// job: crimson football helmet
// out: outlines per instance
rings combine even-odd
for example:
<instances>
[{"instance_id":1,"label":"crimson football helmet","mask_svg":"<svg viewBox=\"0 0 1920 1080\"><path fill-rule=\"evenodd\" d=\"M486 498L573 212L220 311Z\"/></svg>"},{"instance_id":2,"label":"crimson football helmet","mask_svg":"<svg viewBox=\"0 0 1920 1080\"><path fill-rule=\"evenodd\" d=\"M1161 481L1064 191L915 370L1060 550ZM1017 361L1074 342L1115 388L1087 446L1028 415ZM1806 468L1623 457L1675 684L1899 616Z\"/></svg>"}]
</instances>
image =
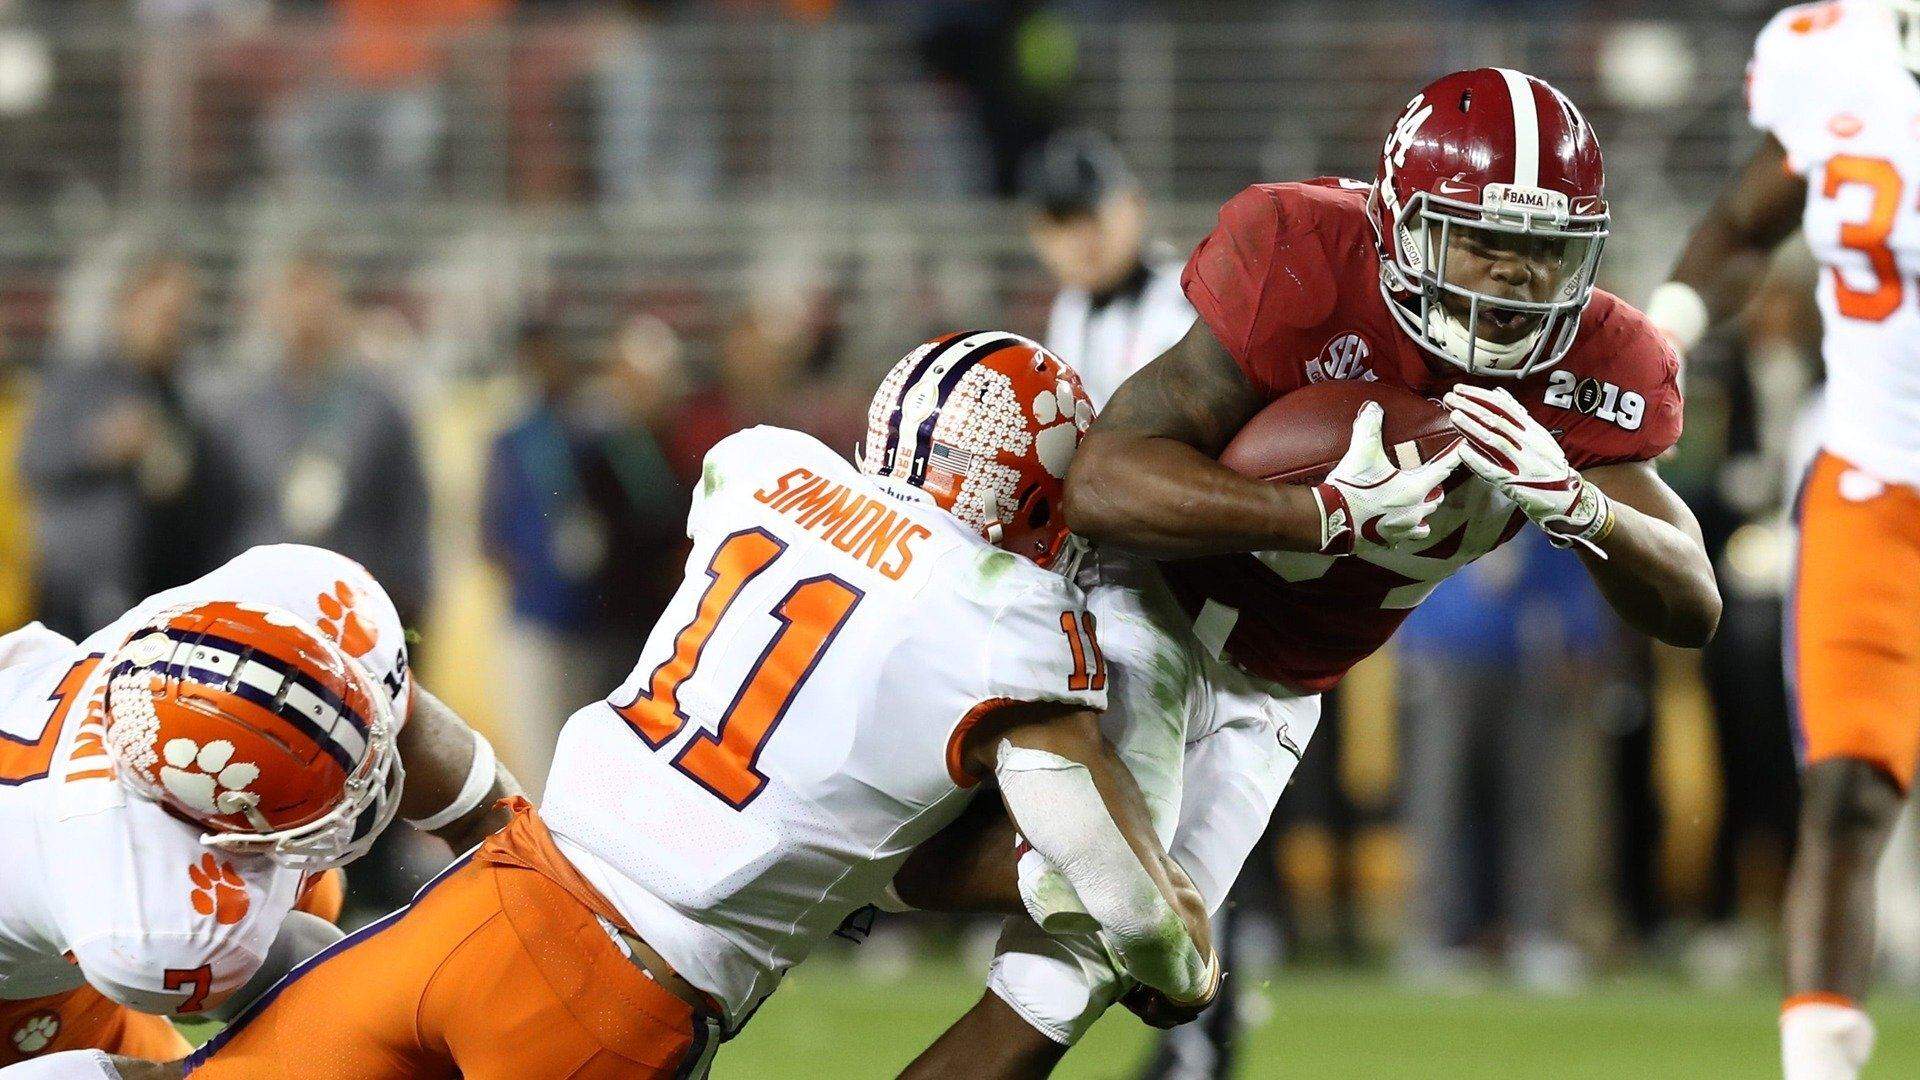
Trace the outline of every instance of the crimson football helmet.
<instances>
[{"instance_id":1,"label":"crimson football helmet","mask_svg":"<svg viewBox=\"0 0 1920 1080\"><path fill-rule=\"evenodd\" d=\"M1059 555L1068 536L1061 504L1068 464L1095 411L1075 370L1035 341L1002 331L972 331L947 335L922 344L895 365L883 380L870 405L868 434L855 456L862 470L896 492L936 504L991 542L1048 567Z\"/></svg>"},{"instance_id":2,"label":"crimson football helmet","mask_svg":"<svg viewBox=\"0 0 1920 1080\"><path fill-rule=\"evenodd\" d=\"M263 854L282 865L306 871L341 865L366 851L397 809L404 776L395 742L399 725L388 693L360 664L311 624L280 608L220 601L159 610L105 660L104 748L122 785L206 830L202 843L237 852Z\"/></svg>"},{"instance_id":3,"label":"crimson football helmet","mask_svg":"<svg viewBox=\"0 0 1920 1080\"><path fill-rule=\"evenodd\" d=\"M1520 377L1559 362L1571 346L1591 291L1609 221L1601 153L1591 128L1569 99L1544 81L1510 69L1484 68L1450 74L1428 85L1410 101L1385 141L1368 203L1381 263L1381 288L1399 325L1429 352L1476 375ZM1449 282L1450 251L1453 258L1482 258L1507 270L1508 294ZM1524 283L1514 275L1517 267L1525 267Z\"/></svg>"}]
</instances>

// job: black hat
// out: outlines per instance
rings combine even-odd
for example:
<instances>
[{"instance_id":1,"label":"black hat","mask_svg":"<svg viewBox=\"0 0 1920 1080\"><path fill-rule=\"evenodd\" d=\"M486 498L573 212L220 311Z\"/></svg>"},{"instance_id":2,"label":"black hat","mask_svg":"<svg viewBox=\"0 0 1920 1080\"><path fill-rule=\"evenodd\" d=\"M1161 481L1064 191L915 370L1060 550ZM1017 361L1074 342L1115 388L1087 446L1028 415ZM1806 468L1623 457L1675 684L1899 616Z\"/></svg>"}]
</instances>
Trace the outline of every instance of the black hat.
<instances>
[{"instance_id":1,"label":"black hat","mask_svg":"<svg viewBox=\"0 0 1920 1080\"><path fill-rule=\"evenodd\" d=\"M1114 192L1135 187L1136 181L1112 141L1096 131L1078 130L1057 134L1030 160L1024 187L1026 197L1047 217L1063 219L1090 213Z\"/></svg>"}]
</instances>

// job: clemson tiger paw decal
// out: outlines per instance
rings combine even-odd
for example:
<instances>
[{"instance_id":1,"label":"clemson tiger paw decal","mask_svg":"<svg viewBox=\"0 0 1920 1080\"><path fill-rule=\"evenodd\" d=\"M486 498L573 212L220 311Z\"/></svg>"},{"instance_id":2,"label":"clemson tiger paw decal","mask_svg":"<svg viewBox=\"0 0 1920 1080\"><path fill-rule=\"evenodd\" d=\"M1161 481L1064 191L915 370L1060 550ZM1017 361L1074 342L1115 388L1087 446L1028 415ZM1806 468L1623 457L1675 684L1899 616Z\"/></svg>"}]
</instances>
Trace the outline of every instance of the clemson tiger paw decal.
<instances>
[{"instance_id":1,"label":"clemson tiger paw decal","mask_svg":"<svg viewBox=\"0 0 1920 1080\"><path fill-rule=\"evenodd\" d=\"M1090 403L1076 398L1069 383L1061 379L1052 391L1038 394L1031 404L1032 413L1039 426L1036 436L1036 456L1050 476L1064 478L1074 449L1094 418Z\"/></svg>"},{"instance_id":2,"label":"clemson tiger paw decal","mask_svg":"<svg viewBox=\"0 0 1920 1080\"><path fill-rule=\"evenodd\" d=\"M43 1011L30 1016L20 1023L11 1034L11 1041L16 1051L22 1055L33 1055L46 1048L58 1033L60 1026L59 1017L51 1012Z\"/></svg>"},{"instance_id":3,"label":"clemson tiger paw decal","mask_svg":"<svg viewBox=\"0 0 1920 1080\"><path fill-rule=\"evenodd\" d=\"M260 775L259 767L249 762L231 761L235 746L225 739L213 740L202 746L187 738L173 738L162 747L163 766L159 769L159 779L168 792L192 809L209 814L229 814L239 812L257 804L257 796L245 789Z\"/></svg>"},{"instance_id":4,"label":"clemson tiger paw decal","mask_svg":"<svg viewBox=\"0 0 1920 1080\"><path fill-rule=\"evenodd\" d=\"M189 868L189 876L194 886L190 898L193 909L202 916L212 916L221 925L233 925L245 916L249 906L249 900L244 881L230 863L219 860L212 854L207 854Z\"/></svg>"},{"instance_id":5,"label":"clemson tiger paw decal","mask_svg":"<svg viewBox=\"0 0 1920 1080\"><path fill-rule=\"evenodd\" d=\"M378 642L377 632L359 617L355 609L360 595L347 581L336 581L332 590L319 596L317 602L322 615L318 624L321 630L347 653L357 658L366 655Z\"/></svg>"}]
</instances>

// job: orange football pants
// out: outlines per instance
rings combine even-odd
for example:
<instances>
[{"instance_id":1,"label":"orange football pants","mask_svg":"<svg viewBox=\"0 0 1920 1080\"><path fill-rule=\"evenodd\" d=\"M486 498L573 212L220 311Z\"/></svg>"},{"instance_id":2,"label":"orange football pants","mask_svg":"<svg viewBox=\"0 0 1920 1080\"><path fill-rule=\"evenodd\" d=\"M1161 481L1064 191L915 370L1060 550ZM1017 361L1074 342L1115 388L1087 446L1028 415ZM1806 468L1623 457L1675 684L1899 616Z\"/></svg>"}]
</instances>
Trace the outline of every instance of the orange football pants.
<instances>
[{"instance_id":1,"label":"orange football pants","mask_svg":"<svg viewBox=\"0 0 1920 1080\"><path fill-rule=\"evenodd\" d=\"M566 867L539 820L521 800L513 823L422 891L409 906L356 933L305 963L187 1062L187 1073L199 1080L416 1080L459 1077L465 1080L612 1080L699 1075L717 1041L716 1024L661 987L622 954L595 915L597 906L574 894L586 884Z\"/></svg>"},{"instance_id":2,"label":"orange football pants","mask_svg":"<svg viewBox=\"0 0 1920 1080\"><path fill-rule=\"evenodd\" d=\"M98 1049L114 1054L154 1061L174 1061L192 1049L167 1018L141 1013L114 1002L87 985L71 991L35 999L0 1002L0 1067L32 1058L69 1050Z\"/></svg>"},{"instance_id":3,"label":"orange football pants","mask_svg":"<svg viewBox=\"0 0 1920 1080\"><path fill-rule=\"evenodd\" d=\"M0 1001L0 1066L66 1050L97 1049L118 1055L154 1061L173 1061L187 1054L192 1048L165 1017L141 1013L111 1001L88 985L78 989L46 997L19 1001ZM304 887L295 907L337 924L344 899L344 873L336 868L310 880Z\"/></svg>"},{"instance_id":4,"label":"orange football pants","mask_svg":"<svg viewBox=\"0 0 1920 1080\"><path fill-rule=\"evenodd\" d=\"M1803 759L1808 764L1839 758L1863 760L1880 767L1905 790L1910 786L1920 749L1920 490L1874 480L1837 456L1823 452L1812 465L1800 495L1800 538L1794 589L1789 601L1788 660Z\"/></svg>"}]
</instances>

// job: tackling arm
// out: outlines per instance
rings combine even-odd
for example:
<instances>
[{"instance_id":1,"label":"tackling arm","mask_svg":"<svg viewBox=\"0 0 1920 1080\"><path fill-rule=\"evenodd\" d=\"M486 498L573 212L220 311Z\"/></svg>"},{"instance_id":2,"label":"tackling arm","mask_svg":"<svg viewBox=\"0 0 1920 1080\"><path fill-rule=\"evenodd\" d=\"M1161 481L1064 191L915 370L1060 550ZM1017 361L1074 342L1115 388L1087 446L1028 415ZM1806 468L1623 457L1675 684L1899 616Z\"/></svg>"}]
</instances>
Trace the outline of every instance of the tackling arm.
<instances>
[{"instance_id":1,"label":"tackling arm","mask_svg":"<svg viewBox=\"0 0 1920 1080\"><path fill-rule=\"evenodd\" d=\"M1582 476L1608 497L1614 523L1610 531L1593 541L1598 551L1582 549L1583 561L1609 603L1630 626L1668 644L1689 648L1704 647L1716 629L1723 605L1696 517L1658 475L1651 462L1642 461L1591 468Z\"/></svg>"},{"instance_id":2,"label":"tackling arm","mask_svg":"<svg viewBox=\"0 0 1920 1080\"><path fill-rule=\"evenodd\" d=\"M1668 283L1655 290L1646 312L1684 354L1709 328L1743 309L1762 277L1775 248L1796 229L1807 194L1807 182L1788 169L1785 148L1769 133L1733 182L1722 193L1688 238Z\"/></svg>"},{"instance_id":3,"label":"tackling arm","mask_svg":"<svg viewBox=\"0 0 1920 1080\"><path fill-rule=\"evenodd\" d=\"M399 813L411 823L443 839L457 852L466 850L510 821L510 813L497 805L501 799L522 793L519 783L495 756L490 744L444 703L415 682L408 720L397 740L406 777Z\"/></svg>"},{"instance_id":4,"label":"tackling arm","mask_svg":"<svg viewBox=\"0 0 1920 1080\"><path fill-rule=\"evenodd\" d=\"M1180 1001L1206 1001L1217 991L1219 973L1203 898L1159 844L1146 805L1133 779L1099 731L1095 712L1074 706L1029 704L1004 707L970 733L963 749L970 767L996 774L1007 809L1025 839L1065 876L1130 975Z\"/></svg>"},{"instance_id":5,"label":"tackling arm","mask_svg":"<svg viewBox=\"0 0 1920 1080\"><path fill-rule=\"evenodd\" d=\"M340 940L345 935L339 928L326 920L303 911L295 910L286 915L265 959L248 982L205 1011L204 1015L220 1021L229 1021L274 985L294 967Z\"/></svg>"}]
</instances>

